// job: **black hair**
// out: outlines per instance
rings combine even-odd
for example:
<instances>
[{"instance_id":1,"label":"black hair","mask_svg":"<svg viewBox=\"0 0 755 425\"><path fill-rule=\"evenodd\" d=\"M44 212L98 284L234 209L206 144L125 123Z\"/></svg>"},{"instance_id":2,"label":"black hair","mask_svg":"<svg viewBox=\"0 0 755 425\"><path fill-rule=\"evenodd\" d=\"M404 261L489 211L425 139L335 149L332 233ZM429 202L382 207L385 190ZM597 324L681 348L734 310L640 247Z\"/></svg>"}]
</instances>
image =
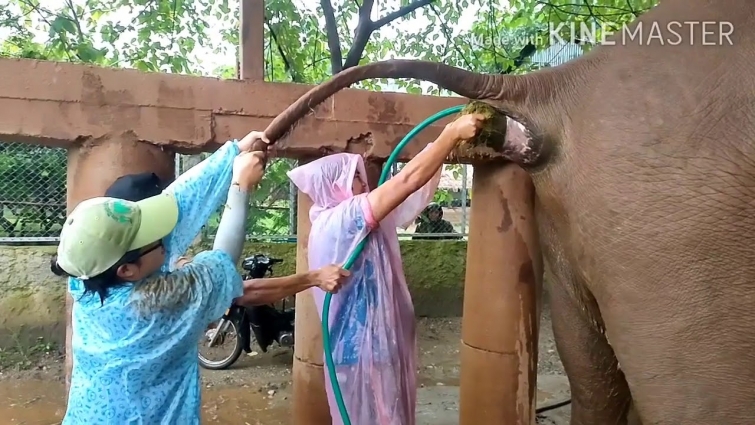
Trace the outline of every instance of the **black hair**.
<instances>
[{"instance_id":1,"label":"black hair","mask_svg":"<svg viewBox=\"0 0 755 425\"><path fill-rule=\"evenodd\" d=\"M159 195L166 187L165 183L156 173L139 173L121 176L106 190L105 196L113 198L117 198L135 202Z\"/></svg>"},{"instance_id":2,"label":"black hair","mask_svg":"<svg viewBox=\"0 0 755 425\"><path fill-rule=\"evenodd\" d=\"M425 213L428 214L428 219L431 212L435 212L439 213L439 218L443 219L443 211L442 207L438 204L434 202L429 204L428 204L425 210Z\"/></svg>"},{"instance_id":3,"label":"black hair","mask_svg":"<svg viewBox=\"0 0 755 425\"><path fill-rule=\"evenodd\" d=\"M84 288L84 292L81 298L87 295L98 295L102 305L104 301L108 296L110 290L116 288L126 285L128 283L123 280L116 274L119 267L125 264L134 263L138 261L141 255L140 250L134 250L128 252L115 264L105 271L95 276L82 280ZM57 262L58 255L53 255L50 262L50 268L52 273L58 276L78 278L64 270Z\"/></svg>"}]
</instances>

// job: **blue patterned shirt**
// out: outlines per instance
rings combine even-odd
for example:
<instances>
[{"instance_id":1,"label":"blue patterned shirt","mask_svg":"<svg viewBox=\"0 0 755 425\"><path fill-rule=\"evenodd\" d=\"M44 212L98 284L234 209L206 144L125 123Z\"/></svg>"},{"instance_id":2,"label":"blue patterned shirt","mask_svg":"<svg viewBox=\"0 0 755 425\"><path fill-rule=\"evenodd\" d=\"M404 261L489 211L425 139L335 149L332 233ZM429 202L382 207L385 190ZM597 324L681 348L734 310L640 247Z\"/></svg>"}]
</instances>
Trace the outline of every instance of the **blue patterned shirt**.
<instances>
[{"instance_id":1,"label":"blue patterned shirt","mask_svg":"<svg viewBox=\"0 0 755 425\"><path fill-rule=\"evenodd\" d=\"M237 145L230 141L207 159L179 177L166 190L175 194L179 208L178 225L165 240L166 260L161 273L171 278L166 283L191 282L190 287L182 287L172 293L175 308L157 308L144 314L143 293L135 289L138 283L111 290L103 305L97 295L82 297L84 289L81 280L69 278L69 291L74 298L73 317L73 369L69 399L63 425L186 425L199 424L200 410L200 393L197 344L209 323L221 317L234 298L243 294L242 280L231 257L222 251L205 251L195 256L190 264L168 273L179 256L184 254L210 216L224 203L231 182L233 160L240 153ZM153 294L158 301L171 296L171 292Z\"/></svg>"}]
</instances>

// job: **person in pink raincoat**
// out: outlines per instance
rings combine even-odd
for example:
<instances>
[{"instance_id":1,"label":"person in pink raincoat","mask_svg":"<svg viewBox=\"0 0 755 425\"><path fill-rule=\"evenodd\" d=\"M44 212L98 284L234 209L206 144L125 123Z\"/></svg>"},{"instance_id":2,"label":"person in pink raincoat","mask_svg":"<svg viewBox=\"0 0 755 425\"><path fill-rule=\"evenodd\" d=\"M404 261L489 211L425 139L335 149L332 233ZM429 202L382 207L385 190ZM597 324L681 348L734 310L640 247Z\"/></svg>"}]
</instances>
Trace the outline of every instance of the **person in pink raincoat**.
<instances>
[{"instance_id":1,"label":"person in pink raincoat","mask_svg":"<svg viewBox=\"0 0 755 425\"><path fill-rule=\"evenodd\" d=\"M308 248L309 268L314 269L330 264L344 264L359 242L371 234L363 252L352 268L350 278L331 301L329 327L337 376L351 423L355 425L414 425L416 396L416 350L414 309L405 279L396 229L411 224L432 199L440 178L440 170L445 159L460 142L474 137L484 117L477 115L465 115L447 125L437 140L403 167L397 175L371 192L368 187L362 156L346 153L333 154L296 168L287 174L295 185L314 201L309 215L312 223ZM332 390L328 373L326 369L326 388L334 425L343 423ZM321 318L325 292L313 287L312 292Z\"/></svg>"}]
</instances>

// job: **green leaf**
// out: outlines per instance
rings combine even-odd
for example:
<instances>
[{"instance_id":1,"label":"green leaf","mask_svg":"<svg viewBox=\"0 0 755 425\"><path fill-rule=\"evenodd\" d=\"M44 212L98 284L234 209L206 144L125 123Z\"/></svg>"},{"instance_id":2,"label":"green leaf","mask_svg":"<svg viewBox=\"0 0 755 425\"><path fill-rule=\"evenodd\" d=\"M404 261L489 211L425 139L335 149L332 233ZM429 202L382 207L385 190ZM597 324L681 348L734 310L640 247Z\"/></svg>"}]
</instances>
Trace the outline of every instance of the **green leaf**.
<instances>
[{"instance_id":1,"label":"green leaf","mask_svg":"<svg viewBox=\"0 0 755 425\"><path fill-rule=\"evenodd\" d=\"M411 85L413 86L408 86L406 89L408 93L413 94L422 94L422 89L420 86L416 85Z\"/></svg>"},{"instance_id":2,"label":"green leaf","mask_svg":"<svg viewBox=\"0 0 755 425\"><path fill-rule=\"evenodd\" d=\"M67 32L72 34L76 34L76 29L74 24L71 20L64 16L58 16L51 22L51 30L56 33L61 34L59 33Z\"/></svg>"}]
</instances>

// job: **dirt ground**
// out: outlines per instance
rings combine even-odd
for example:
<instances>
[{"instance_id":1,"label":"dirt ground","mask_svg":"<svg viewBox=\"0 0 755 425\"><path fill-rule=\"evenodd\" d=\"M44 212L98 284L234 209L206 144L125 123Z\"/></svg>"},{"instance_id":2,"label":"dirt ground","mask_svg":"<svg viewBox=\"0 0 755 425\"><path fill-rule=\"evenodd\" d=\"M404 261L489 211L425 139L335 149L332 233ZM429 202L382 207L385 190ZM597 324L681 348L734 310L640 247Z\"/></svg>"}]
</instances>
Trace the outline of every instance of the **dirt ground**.
<instances>
[{"instance_id":1,"label":"dirt ground","mask_svg":"<svg viewBox=\"0 0 755 425\"><path fill-rule=\"evenodd\" d=\"M204 424L219 425L286 425L290 423L292 350L277 348L263 354L244 355L231 369L224 371L202 371L203 399L202 416ZM35 352L18 353L0 352L0 400L6 400L0 407L0 423L16 425L44 425L59 424L65 411L62 360L59 355L40 349ZM418 330L420 353L420 385L417 411L418 425L458 425L459 346L461 318L448 319L420 319ZM538 388L538 407L559 402L568 398L568 384L554 344L550 320L545 311L541 328ZM538 418L538 423L545 425L568 425L569 406L547 412Z\"/></svg>"}]
</instances>

